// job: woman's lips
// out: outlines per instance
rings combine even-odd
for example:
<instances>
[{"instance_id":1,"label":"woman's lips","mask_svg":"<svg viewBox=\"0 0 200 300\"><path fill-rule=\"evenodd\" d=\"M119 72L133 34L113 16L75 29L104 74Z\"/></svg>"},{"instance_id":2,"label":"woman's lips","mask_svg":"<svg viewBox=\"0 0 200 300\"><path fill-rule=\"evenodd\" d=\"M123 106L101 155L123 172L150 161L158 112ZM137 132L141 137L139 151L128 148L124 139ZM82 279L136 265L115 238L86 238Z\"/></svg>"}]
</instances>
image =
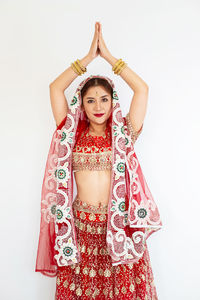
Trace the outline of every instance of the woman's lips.
<instances>
[{"instance_id":1,"label":"woman's lips","mask_svg":"<svg viewBox=\"0 0 200 300\"><path fill-rule=\"evenodd\" d=\"M97 117L100 117L104 115L104 113L100 114L93 114Z\"/></svg>"}]
</instances>

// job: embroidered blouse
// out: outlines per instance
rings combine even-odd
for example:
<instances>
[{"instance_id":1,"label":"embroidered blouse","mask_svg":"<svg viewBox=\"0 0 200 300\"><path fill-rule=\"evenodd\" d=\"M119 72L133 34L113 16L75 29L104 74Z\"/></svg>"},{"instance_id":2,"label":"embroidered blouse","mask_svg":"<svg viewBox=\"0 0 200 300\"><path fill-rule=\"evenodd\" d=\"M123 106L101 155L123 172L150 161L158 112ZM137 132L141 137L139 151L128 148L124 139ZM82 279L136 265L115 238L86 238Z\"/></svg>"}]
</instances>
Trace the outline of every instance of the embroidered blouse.
<instances>
[{"instance_id":1,"label":"embroidered blouse","mask_svg":"<svg viewBox=\"0 0 200 300\"><path fill-rule=\"evenodd\" d=\"M111 131L109 127L106 128L104 136L93 136L89 134L89 127L87 127L79 136L73 149L72 158L72 164L73 172L84 170L104 170L112 168L112 146ZM130 132L134 144L143 129L143 124L138 132L134 130L130 121L129 113L125 116L128 131Z\"/></svg>"},{"instance_id":2,"label":"embroidered blouse","mask_svg":"<svg viewBox=\"0 0 200 300\"><path fill-rule=\"evenodd\" d=\"M112 168L112 154L111 137L111 133L108 126L105 131L105 136L93 136L89 134L89 126L81 134L78 138L76 143L73 149L72 158L72 165L73 171L88 170L104 170Z\"/></svg>"}]
</instances>

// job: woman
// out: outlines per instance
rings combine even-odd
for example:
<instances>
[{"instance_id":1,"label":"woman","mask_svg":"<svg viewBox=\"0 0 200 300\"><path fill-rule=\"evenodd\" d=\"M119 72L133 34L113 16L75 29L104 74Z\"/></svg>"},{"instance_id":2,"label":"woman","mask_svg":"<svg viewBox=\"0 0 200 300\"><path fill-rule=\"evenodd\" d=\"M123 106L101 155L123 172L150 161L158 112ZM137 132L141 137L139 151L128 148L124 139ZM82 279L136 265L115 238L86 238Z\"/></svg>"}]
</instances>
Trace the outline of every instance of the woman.
<instances>
[{"instance_id":1,"label":"woman","mask_svg":"<svg viewBox=\"0 0 200 300\"><path fill-rule=\"evenodd\" d=\"M97 22L95 26L95 33L89 53L81 61L77 60L50 85L50 93L52 108L57 127L54 133L46 165L45 175L43 183L41 209L41 227L36 266L36 270L47 276L57 276L56 285L56 299L157 299L156 289L153 282L153 275L146 242L147 238L162 227L159 212L142 173L134 148L134 144L142 130L147 103L148 93L148 88L145 82L130 69L122 60L118 60L111 55L106 46L102 36L101 24ZM126 117L122 117L118 96L113 83L108 77L98 75L89 77L82 81L77 89L69 108L63 92L77 76L86 72L86 67L98 54L112 65L114 73L121 76L133 90L134 94L130 109ZM73 197L73 188L72 171L74 173L77 189L77 195Z\"/></svg>"}]
</instances>

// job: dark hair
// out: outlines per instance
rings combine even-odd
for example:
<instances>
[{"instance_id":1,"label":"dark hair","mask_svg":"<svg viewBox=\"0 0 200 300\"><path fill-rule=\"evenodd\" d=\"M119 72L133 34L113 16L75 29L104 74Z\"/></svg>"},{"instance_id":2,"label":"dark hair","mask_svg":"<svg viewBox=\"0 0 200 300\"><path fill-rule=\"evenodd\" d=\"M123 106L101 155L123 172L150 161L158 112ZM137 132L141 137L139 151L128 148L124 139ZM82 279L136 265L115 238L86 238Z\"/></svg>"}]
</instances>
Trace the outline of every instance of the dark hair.
<instances>
[{"instance_id":1,"label":"dark hair","mask_svg":"<svg viewBox=\"0 0 200 300\"><path fill-rule=\"evenodd\" d=\"M81 105L83 105L83 98L89 88L95 86L103 86L108 93L110 93L112 99L113 93L113 89L112 87L106 79L100 78L95 78L97 77L93 78L87 81L86 83L81 90L81 95L82 101Z\"/></svg>"}]
</instances>

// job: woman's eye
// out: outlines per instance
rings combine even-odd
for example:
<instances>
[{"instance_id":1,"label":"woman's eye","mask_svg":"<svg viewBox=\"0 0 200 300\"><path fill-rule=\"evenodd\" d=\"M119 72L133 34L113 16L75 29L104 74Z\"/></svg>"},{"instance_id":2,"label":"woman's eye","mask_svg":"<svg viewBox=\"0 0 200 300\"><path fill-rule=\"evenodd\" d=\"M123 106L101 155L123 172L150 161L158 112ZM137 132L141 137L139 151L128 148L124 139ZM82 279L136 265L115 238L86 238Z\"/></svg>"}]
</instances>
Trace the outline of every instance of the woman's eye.
<instances>
[{"instance_id":1,"label":"woman's eye","mask_svg":"<svg viewBox=\"0 0 200 300\"><path fill-rule=\"evenodd\" d=\"M90 99L92 100L88 100L88 103L90 103L94 100Z\"/></svg>"},{"instance_id":2,"label":"woman's eye","mask_svg":"<svg viewBox=\"0 0 200 300\"><path fill-rule=\"evenodd\" d=\"M109 100L107 98L103 98L104 101L105 99L105 102Z\"/></svg>"}]
</instances>

